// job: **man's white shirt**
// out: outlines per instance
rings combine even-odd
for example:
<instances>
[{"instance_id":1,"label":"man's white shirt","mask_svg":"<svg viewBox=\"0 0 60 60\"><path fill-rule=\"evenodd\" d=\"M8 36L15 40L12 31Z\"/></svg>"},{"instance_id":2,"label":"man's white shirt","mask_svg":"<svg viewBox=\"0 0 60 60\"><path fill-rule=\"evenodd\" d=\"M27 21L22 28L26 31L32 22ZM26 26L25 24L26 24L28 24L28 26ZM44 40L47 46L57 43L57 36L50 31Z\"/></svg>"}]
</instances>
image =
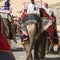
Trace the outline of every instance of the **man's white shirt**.
<instances>
[{"instance_id":1,"label":"man's white shirt","mask_svg":"<svg viewBox=\"0 0 60 60\"><path fill-rule=\"evenodd\" d=\"M35 2L34 4L30 3L28 6L27 11L27 13L39 13L39 9L37 4ZM36 10L34 10L34 8L35 6Z\"/></svg>"}]
</instances>

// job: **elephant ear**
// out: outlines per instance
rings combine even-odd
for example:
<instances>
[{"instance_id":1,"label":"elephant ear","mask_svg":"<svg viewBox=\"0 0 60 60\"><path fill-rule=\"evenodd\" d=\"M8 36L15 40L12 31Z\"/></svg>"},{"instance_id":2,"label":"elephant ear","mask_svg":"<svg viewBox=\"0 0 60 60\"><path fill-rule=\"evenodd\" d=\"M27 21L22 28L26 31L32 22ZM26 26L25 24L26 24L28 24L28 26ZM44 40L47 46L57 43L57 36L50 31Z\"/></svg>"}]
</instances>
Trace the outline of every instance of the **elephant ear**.
<instances>
[{"instance_id":1,"label":"elephant ear","mask_svg":"<svg viewBox=\"0 0 60 60\"><path fill-rule=\"evenodd\" d=\"M43 29L45 30L49 29L47 28L52 25L52 21L46 18L42 18L42 20L41 24Z\"/></svg>"}]
</instances>

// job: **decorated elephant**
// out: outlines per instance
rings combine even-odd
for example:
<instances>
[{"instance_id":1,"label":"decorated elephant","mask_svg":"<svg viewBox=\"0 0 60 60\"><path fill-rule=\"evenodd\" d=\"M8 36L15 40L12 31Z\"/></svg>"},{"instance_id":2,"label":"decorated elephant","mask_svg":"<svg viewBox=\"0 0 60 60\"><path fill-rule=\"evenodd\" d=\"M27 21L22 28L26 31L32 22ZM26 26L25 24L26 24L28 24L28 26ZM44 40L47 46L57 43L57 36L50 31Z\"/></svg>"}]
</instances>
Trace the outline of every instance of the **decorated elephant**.
<instances>
[{"instance_id":1,"label":"decorated elephant","mask_svg":"<svg viewBox=\"0 0 60 60\"><path fill-rule=\"evenodd\" d=\"M45 55L45 45L46 45L46 32L45 32L47 28L51 25L51 22L49 22L50 20L48 20L46 18L40 18L38 15L33 13L32 14L29 14L25 16L23 21L21 25L21 30L24 31L24 35L28 36L28 39L27 40L24 40L25 43L25 48L26 48L26 60L33 60L33 59L40 60L40 58L44 58ZM32 48L34 50L34 59L32 55ZM45 23L44 23L45 22ZM49 22L49 23L48 22ZM48 24L47 23L48 23Z\"/></svg>"}]
</instances>

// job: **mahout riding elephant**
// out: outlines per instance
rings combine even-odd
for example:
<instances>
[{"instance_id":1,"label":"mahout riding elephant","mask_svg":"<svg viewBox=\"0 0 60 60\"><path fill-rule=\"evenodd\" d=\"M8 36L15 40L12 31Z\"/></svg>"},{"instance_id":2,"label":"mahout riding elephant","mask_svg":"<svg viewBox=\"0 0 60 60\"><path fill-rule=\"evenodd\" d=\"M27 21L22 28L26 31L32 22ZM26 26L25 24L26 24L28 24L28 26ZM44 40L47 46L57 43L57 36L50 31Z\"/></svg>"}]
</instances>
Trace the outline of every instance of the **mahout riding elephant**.
<instances>
[{"instance_id":1,"label":"mahout riding elephant","mask_svg":"<svg viewBox=\"0 0 60 60\"><path fill-rule=\"evenodd\" d=\"M45 50L46 40L46 34L45 30L42 29L43 26L46 25L46 24L49 20L48 20L45 18L40 18L37 14L31 13L33 14L29 14L25 16L22 24L22 28L21 29L26 32L26 35L29 36L28 40L24 42L27 42L25 43L26 51L26 60L34 60L32 59L36 60L40 60L40 58L44 58L45 54ZM34 57L33 59L32 52L32 48L34 51L34 55L33 53ZM45 24L44 22L47 20L47 21ZM43 19L44 21L42 24ZM47 30L47 27L46 28Z\"/></svg>"}]
</instances>

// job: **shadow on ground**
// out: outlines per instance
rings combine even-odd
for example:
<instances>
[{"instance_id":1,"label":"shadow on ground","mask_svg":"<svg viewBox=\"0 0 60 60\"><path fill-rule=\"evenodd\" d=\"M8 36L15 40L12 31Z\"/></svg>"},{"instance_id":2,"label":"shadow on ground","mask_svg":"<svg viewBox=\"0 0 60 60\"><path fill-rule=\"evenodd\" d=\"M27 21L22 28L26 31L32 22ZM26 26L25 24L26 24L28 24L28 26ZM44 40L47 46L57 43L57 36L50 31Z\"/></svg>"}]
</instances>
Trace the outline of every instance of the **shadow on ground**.
<instances>
[{"instance_id":1,"label":"shadow on ground","mask_svg":"<svg viewBox=\"0 0 60 60\"><path fill-rule=\"evenodd\" d=\"M15 48L17 49L12 49L13 52L18 52L25 51L21 48Z\"/></svg>"},{"instance_id":2,"label":"shadow on ground","mask_svg":"<svg viewBox=\"0 0 60 60\"><path fill-rule=\"evenodd\" d=\"M60 60L60 57L56 57L58 58L45 58L42 60Z\"/></svg>"}]
</instances>

